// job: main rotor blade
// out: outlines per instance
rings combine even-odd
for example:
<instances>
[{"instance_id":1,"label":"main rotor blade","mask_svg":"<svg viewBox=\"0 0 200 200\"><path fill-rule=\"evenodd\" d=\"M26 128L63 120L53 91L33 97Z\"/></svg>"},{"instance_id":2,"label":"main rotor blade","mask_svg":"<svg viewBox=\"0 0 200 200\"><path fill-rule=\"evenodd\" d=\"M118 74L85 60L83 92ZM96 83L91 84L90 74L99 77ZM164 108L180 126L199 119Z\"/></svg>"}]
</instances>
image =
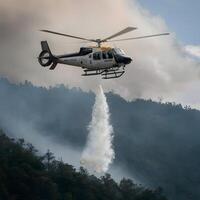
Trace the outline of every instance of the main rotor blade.
<instances>
[{"instance_id":1,"label":"main rotor blade","mask_svg":"<svg viewBox=\"0 0 200 200\"><path fill-rule=\"evenodd\" d=\"M144 36L131 38L128 38L116 40L110 40L107 42L113 42L122 41L133 40L147 38L161 36L170 35L170 33L163 33L161 34L157 34Z\"/></svg>"},{"instance_id":2,"label":"main rotor blade","mask_svg":"<svg viewBox=\"0 0 200 200\"><path fill-rule=\"evenodd\" d=\"M40 31L49 33L59 35L73 38L77 39L84 40L92 42L97 42L95 40L91 39L84 38L71 35L61 33L48 30L40 30Z\"/></svg>"},{"instance_id":3,"label":"main rotor blade","mask_svg":"<svg viewBox=\"0 0 200 200\"><path fill-rule=\"evenodd\" d=\"M105 42L108 40L121 35L129 32L138 29L135 27L128 27L124 29L119 32L116 33L100 41Z\"/></svg>"}]
</instances>

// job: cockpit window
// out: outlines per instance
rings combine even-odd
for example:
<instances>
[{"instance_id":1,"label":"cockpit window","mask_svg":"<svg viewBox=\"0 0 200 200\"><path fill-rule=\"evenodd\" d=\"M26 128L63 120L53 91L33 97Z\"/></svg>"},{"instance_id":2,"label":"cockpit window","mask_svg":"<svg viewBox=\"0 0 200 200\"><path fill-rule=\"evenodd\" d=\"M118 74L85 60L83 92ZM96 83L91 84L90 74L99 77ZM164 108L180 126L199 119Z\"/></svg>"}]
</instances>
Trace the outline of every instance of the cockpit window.
<instances>
[{"instance_id":1,"label":"cockpit window","mask_svg":"<svg viewBox=\"0 0 200 200\"><path fill-rule=\"evenodd\" d=\"M114 51L116 54L125 55L125 53L122 49L118 48L114 48Z\"/></svg>"}]
</instances>

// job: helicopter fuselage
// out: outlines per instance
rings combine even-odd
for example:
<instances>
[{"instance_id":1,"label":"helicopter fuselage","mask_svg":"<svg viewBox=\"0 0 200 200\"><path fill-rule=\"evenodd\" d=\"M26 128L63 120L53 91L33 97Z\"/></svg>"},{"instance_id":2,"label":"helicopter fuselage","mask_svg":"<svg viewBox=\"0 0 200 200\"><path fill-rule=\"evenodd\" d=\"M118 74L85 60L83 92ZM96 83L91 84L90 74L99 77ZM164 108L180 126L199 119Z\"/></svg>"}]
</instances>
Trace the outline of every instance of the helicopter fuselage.
<instances>
[{"instance_id":1,"label":"helicopter fuselage","mask_svg":"<svg viewBox=\"0 0 200 200\"><path fill-rule=\"evenodd\" d=\"M92 70L93 69L108 69L114 67L119 67L124 66L128 64L132 61L132 59L126 56L122 50L117 48L101 48L103 47L97 48L99 47L93 48L95 47L91 48L85 47L87 48L81 48L79 53L60 55L61 56L56 56L58 59L58 63L75 66L84 68ZM119 57L120 58L122 59L120 61Z\"/></svg>"},{"instance_id":2,"label":"helicopter fuselage","mask_svg":"<svg viewBox=\"0 0 200 200\"><path fill-rule=\"evenodd\" d=\"M40 54L38 58L39 63L44 67L46 67L50 66L49 70L52 70L56 68L57 64L62 64L74 66L83 68L85 73L81 75L85 76L98 75L102 75L104 79L115 78L117 78L124 74L125 71L124 68L127 64L131 63L132 59L131 58L126 56L122 49L118 49L120 48L102 47L82 47L78 53L74 53L61 55L56 55L52 54L46 41L42 41L41 44L42 48L42 52ZM121 67L123 67L122 71Z\"/></svg>"},{"instance_id":3,"label":"helicopter fuselage","mask_svg":"<svg viewBox=\"0 0 200 200\"><path fill-rule=\"evenodd\" d=\"M43 32L49 33L51 34L63 36L84 41L96 43L98 47L82 47L78 53L68 54L56 56L52 54L49 48L47 41L41 41L42 52L40 54L38 58L39 63L44 67L50 66L50 70L55 69L58 63L75 66L83 68L85 73L81 75L84 75L82 76L102 75L102 79L118 78L122 76L125 71L124 67L128 64L130 64L132 60L131 58L126 56L122 49L117 48L103 47L102 48L101 44L107 42L113 42L126 41L140 39L169 35L169 33L164 33L148 35L142 36L119 39L113 39L122 35L137 29L137 27L127 27L116 33L102 39L91 39L64 33L57 32L50 30L40 30Z\"/></svg>"}]
</instances>

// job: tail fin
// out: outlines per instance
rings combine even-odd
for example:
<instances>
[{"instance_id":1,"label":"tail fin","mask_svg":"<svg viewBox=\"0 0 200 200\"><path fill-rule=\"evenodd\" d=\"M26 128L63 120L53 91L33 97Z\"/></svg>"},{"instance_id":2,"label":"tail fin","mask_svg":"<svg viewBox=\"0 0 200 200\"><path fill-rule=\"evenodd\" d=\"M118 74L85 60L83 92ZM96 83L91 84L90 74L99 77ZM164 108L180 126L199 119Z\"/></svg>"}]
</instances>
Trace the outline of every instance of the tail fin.
<instances>
[{"instance_id":1,"label":"tail fin","mask_svg":"<svg viewBox=\"0 0 200 200\"><path fill-rule=\"evenodd\" d=\"M56 67L58 63L57 57L52 54L51 52L48 44L47 41L41 41L41 45L42 51L39 56L38 59L39 63L44 67L49 66L51 67L48 69L53 70L56 68Z\"/></svg>"},{"instance_id":2,"label":"tail fin","mask_svg":"<svg viewBox=\"0 0 200 200\"><path fill-rule=\"evenodd\" d=\"M52 53L51 52L48 44L47 41L41 41L41 45L42 51L47 51L52 57Z\"/></svg>"}]
</instances>

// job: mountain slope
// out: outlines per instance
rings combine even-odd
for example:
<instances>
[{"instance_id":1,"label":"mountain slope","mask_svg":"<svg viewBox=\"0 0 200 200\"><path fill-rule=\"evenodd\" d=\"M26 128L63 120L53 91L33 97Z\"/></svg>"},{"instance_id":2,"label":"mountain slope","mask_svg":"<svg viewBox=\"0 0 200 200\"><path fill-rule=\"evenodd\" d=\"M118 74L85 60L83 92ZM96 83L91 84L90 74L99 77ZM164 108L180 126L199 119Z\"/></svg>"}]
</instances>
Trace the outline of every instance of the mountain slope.
<instances>
[{"instance_id":1,"label":"mountain slope","mask_svg":"<svg viewBox=\"0 0 200 200\"><path fill-rule=\"evenodd\" d=\"M159 188L153 191L136 185L129 179L124 179L118 184L113 180L109 174L107 174L99 179L92 175L90 175L82 168L78 172L71 166L61 161L55 160L53 154L49 151L43 156L36 155L37 152L31 144L26 144L23 139L15 141L9 138L0 130L0 199L8 200L12 199L19 200L27 199L32 200L96 200L126 200L132 199L143 200L167 200L161 193Z\"/></svg>"},{"instance_id":2,"label":"mountain slope","mask_svg":"<svg viewBox=\"0 0 200 200\"><path fill-rule=\"evenodd\" d=\"M149 186L155 187L162 186L170 198L178 200L193 199L200 199L200 194L199 190L200 184L200 169L199 171L200 160L199 156L200 150L200 138L199 134L200 126L200 111L189 109L183 109L181 105L177 105L173 103L168 103L164 104L140 99L132 102L128 102L116 95L108 93L107 98L111 113L111 119L114 129L114 146L116 154L115 165L121 165L132 177ZM19 85L12 84L3 78L0 82L0 126L11 135L17 135L19 126L29 126L38 133L46 137L51 137L56 143L61 144L69 143L75 148L80 150L84 147L87 135L87 126L91 118L91 112L94 101L94 93L86 93L78 89L68 89L61 85L56 87L47 89L34 86L27 82ZM26 132L23 134L31 134L31 132ZM21 127L20 131L24 130Z\"/></svg>"}]
</instances>

